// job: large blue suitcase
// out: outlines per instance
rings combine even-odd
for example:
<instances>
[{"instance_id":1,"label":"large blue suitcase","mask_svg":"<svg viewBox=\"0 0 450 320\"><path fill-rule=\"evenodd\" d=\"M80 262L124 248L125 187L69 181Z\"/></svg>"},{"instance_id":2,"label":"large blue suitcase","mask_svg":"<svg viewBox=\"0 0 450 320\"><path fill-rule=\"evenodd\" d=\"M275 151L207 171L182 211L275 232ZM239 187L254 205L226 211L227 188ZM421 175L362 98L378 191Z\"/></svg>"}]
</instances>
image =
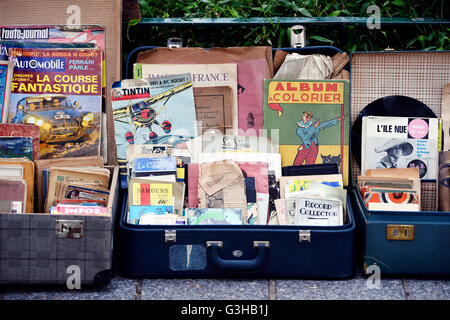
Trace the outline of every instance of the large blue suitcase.
<instances>
[{"instance_id":1,"label":"large blue suitcase","mask_svg":"<svg viewBox=\"0 0 450 320\"><path fill-rule=\"evenodd\" d=\"M123 276L137 278L168 277L253 278L300 278L335 279L353 277L355 269L354 256L355 233L356 225L348 196L347 206L348 210L345 225L337 227L268 226L264 225L247 226L155 226L131 225L126 222L127 206L127 195L124 189L122 212L119 224L119 271ZM336 47L308 47L306 48L288 48L282 49L289 52L293 51L306 54L319 53L330 55L340 52ZM131 77L131 66L138 51L154 47L140 47L131 52L127 64L127 76Z\"/></svg>"},{"instance_id":2,"label":"large blue suitcase","mask_svg":"<svg viewBox=\"0 0 450 320\"><path fill-rule=\"evenodd\" d=\"M437 186L435 181L422 181L421 192L422 212L382 212L368 211L357 188L353 188L350 194L357 223L357 254L360 265L369 275L376 269L368 267L374 265L380 268L381 276L406 275L433 276L450 274L450 212L437 212ZM450 82L450 52L360 52L351 54L351 118L352 124L366 105L375 100L387 95L402 95L412 97L426 104L436 115L440 116L442 90L445 84ZM354 157L352 170L354 179L360 172ZM352 148L357 147L352 143Z\"/></svg>"}]
</instances>

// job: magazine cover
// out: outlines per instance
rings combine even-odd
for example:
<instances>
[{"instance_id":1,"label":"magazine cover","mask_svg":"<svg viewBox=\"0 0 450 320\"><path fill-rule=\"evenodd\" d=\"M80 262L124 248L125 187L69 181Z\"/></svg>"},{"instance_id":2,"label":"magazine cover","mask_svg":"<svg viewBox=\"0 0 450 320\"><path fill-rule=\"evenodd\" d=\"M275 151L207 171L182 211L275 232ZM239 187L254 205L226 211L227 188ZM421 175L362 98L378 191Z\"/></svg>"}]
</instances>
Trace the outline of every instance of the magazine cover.
<instances>
[{"instance_id":1,"label":"magazine cover","mask_svg":"<svg viewBox=\"0 0 450 320\"><path fill-rule=\"evenodd\" d=\"M432 118L387 117L374 116L362 117L361 170L363 176L367 169L390 168L402 168L419 167L419 178L427 180L435 180L437 176L438 150L438 118Z\"/></svg>"},{"instance_id":2,"label":"magazine cover","mask_svg":"<svg viewBox=\"0 0 450 320\"><path fill-rule=\"evenodd\" d=\"M197 136L197 129L194 98L191 78L191 74L178 74L180 75L166 76L153 78L150 82L140 79L118 81L112 85L112 102L117 150L117 158L126 159L128 144L167 144L175 146L180 143L191 139Z\"/></svg>"},{"instance_id":3,"label":"magazine cover","mask_svg":"<svg viewBox=\"0 0 450 320\"><path fill-rule=\"evenodd\" d=\"M105 93L105 86L106 82L105 71L105 34L103 26L97 25L80 25L78 28L71 25L47 25L43 26L0 26L0 41L2 45L7 47L14 46L12 47L56 48L64 48L68 46L79 47L85 47L86 44L90 44L90 47L102 50L102 80L103 96ZM0 49L0 60L2 56Z\"/></svg>"},{"instance_id":4,"label":"magazine cover","mask_svg":"<svg viewBox=\"0 0 450 320\"><path fill-rule=\"evenodd\" d=\"M102 75L102 54L100 49L43 49L9 48L8 53L10 61L14 62L14 74L12 84L12 91L8 117L8 123L17 123L34 124L40 127L40 159L88 156L98 156L100 152L102 93L101 81Z\"/></svg>"},{"instance_id":5,"label":"magazine cover","mask_svg":"<svg viewBox=\"0 0 450 320\"><path fill-rule=\"evenodd\" d=\"M345 80L282 80L266 79L264 86L264 129L275 144L278 138L282 166L329 163L338 163L339 171L343 176L344 185L348 185L349 157L349 82Z\"/></svg>"},{"instance_id":6,"label":"magazine cover","mask_svg":"<svg viewBox=\"0 0 450 320\"><path fill-rule=\"evenodd\" d=\"M14 64L8 61L4 61L0 60L0 123L6 123L7 119L8 112L10 100L12 79Z\"/></svg>"}]
</instances>

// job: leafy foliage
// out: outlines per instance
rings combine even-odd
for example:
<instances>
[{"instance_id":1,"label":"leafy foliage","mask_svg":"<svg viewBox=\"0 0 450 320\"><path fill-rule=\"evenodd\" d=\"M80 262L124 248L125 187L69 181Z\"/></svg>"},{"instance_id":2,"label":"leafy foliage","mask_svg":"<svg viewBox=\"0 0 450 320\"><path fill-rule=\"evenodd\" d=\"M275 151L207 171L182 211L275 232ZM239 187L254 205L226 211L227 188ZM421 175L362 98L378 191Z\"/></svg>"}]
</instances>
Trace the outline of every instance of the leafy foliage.
<instances>
[{"instance_id":1,"label":"leafy foliage","mask_svg":"<svg viewBox=\"0 0 450 320\"><path fill-rule=\"evenodd\" d=\"M280 17L369 17L367 10L373 4L379 5L381 17L393 17L416 18L428 17L437 19L448 18L450 10L448 0L414 0L410 1L398 0L371 1L365 0L332 0L328 1L310 0L298 1L290 0L139 0L143 17L156 18L225 18ZM391 27L384 26L380 29L369 30L365 25L350 25L346 27L326 26L321 23L307 28L308 45L334 45L345 51L374 51L392 48L399 50L450 50L450 28L445 26L412 25ZM289 28L274 23L269 26L211 27L193 26L188 28L184 27L156 26L151 28L141 27L133 21L134 26L129 25L127 33L130 48L142 45L165 46L169 37L183 38L184 46L205 46L269 45L275 47L290 47Z\"/></svg>"}]
</instances>

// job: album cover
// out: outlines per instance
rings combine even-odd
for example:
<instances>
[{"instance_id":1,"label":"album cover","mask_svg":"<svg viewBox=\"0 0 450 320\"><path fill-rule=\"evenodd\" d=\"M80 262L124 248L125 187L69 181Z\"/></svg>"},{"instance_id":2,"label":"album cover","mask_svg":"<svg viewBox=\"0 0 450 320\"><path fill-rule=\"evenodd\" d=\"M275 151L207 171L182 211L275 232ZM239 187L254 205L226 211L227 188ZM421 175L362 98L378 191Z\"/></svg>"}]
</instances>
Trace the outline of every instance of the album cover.
<instances>
[{"instance_id":1,"label":"album cover","mask_svg":"<svg viewBox=\"0 0 450 320\"><path fill-rule=\"evenodd\" d=\"M439 133L438 118L392 117L368 116L362 118L361 173L364 176L367 169L396 168L411 168L415 167L419 168L419 177L423 180L433 180L437 179L438 148L438 137Z\"/></svg>"}]
</instances>

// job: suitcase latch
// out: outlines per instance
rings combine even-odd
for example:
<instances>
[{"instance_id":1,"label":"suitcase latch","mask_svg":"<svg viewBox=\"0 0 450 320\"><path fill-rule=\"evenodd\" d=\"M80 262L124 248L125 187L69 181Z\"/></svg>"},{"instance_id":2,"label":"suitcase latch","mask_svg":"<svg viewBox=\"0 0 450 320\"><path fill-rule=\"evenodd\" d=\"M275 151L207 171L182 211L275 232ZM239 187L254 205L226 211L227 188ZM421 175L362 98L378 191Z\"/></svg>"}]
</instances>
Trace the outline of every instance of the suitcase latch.
<instances>
[{"instance_id":1,"label":"suitcase latch","mask_svg":"<svg viewBox=\"0 0 450 320\"><path fill-rule=\"evenodd\" d=\"M165 230L165 242L176 242L176 230Z\"/></svg>"},{"instance_id":2,"label":"suitcase latch","mask_svg":"<svg viewBox=\"0 0 450 320\"><path fill-rule=\"evenodd\" d=\"M82 238L83 234L83 220L58 220L57 218L56 223L55 230L55 234L57 238Z\"/></svg>"},{"instance_id":3,"label":"suitcase latch","mask_svg":"<svg viewBox=\"0 0 450 320\"><path fill-rule=\"evenodd\" d=\"M387 225L386 228L386 236L387 240L410 240L408 241L414 240L414 233L415 229L414 225Z\"/></svg>"},{"instance_id":4,"label":"suitcase latch","mask_svg":"<svg viewBox=\"0 0 450 320\"><path fill-rule=\"evenodd\" d=\"M299 242L307 242L307 243L311 242L311 234L310 230L299 230Z\"/></svg>"},{"instance_id":5,"label":"suitcase latch","mask_svg":"<svg viewBox=\"0 0 450 320\"><path fill-rule=\"evenodd\" d=\"M295 25L290 28L291 47L296 48L302 48L306 46L306 30L304 26L300 25Z\"/></svg>"}]
</instances>

